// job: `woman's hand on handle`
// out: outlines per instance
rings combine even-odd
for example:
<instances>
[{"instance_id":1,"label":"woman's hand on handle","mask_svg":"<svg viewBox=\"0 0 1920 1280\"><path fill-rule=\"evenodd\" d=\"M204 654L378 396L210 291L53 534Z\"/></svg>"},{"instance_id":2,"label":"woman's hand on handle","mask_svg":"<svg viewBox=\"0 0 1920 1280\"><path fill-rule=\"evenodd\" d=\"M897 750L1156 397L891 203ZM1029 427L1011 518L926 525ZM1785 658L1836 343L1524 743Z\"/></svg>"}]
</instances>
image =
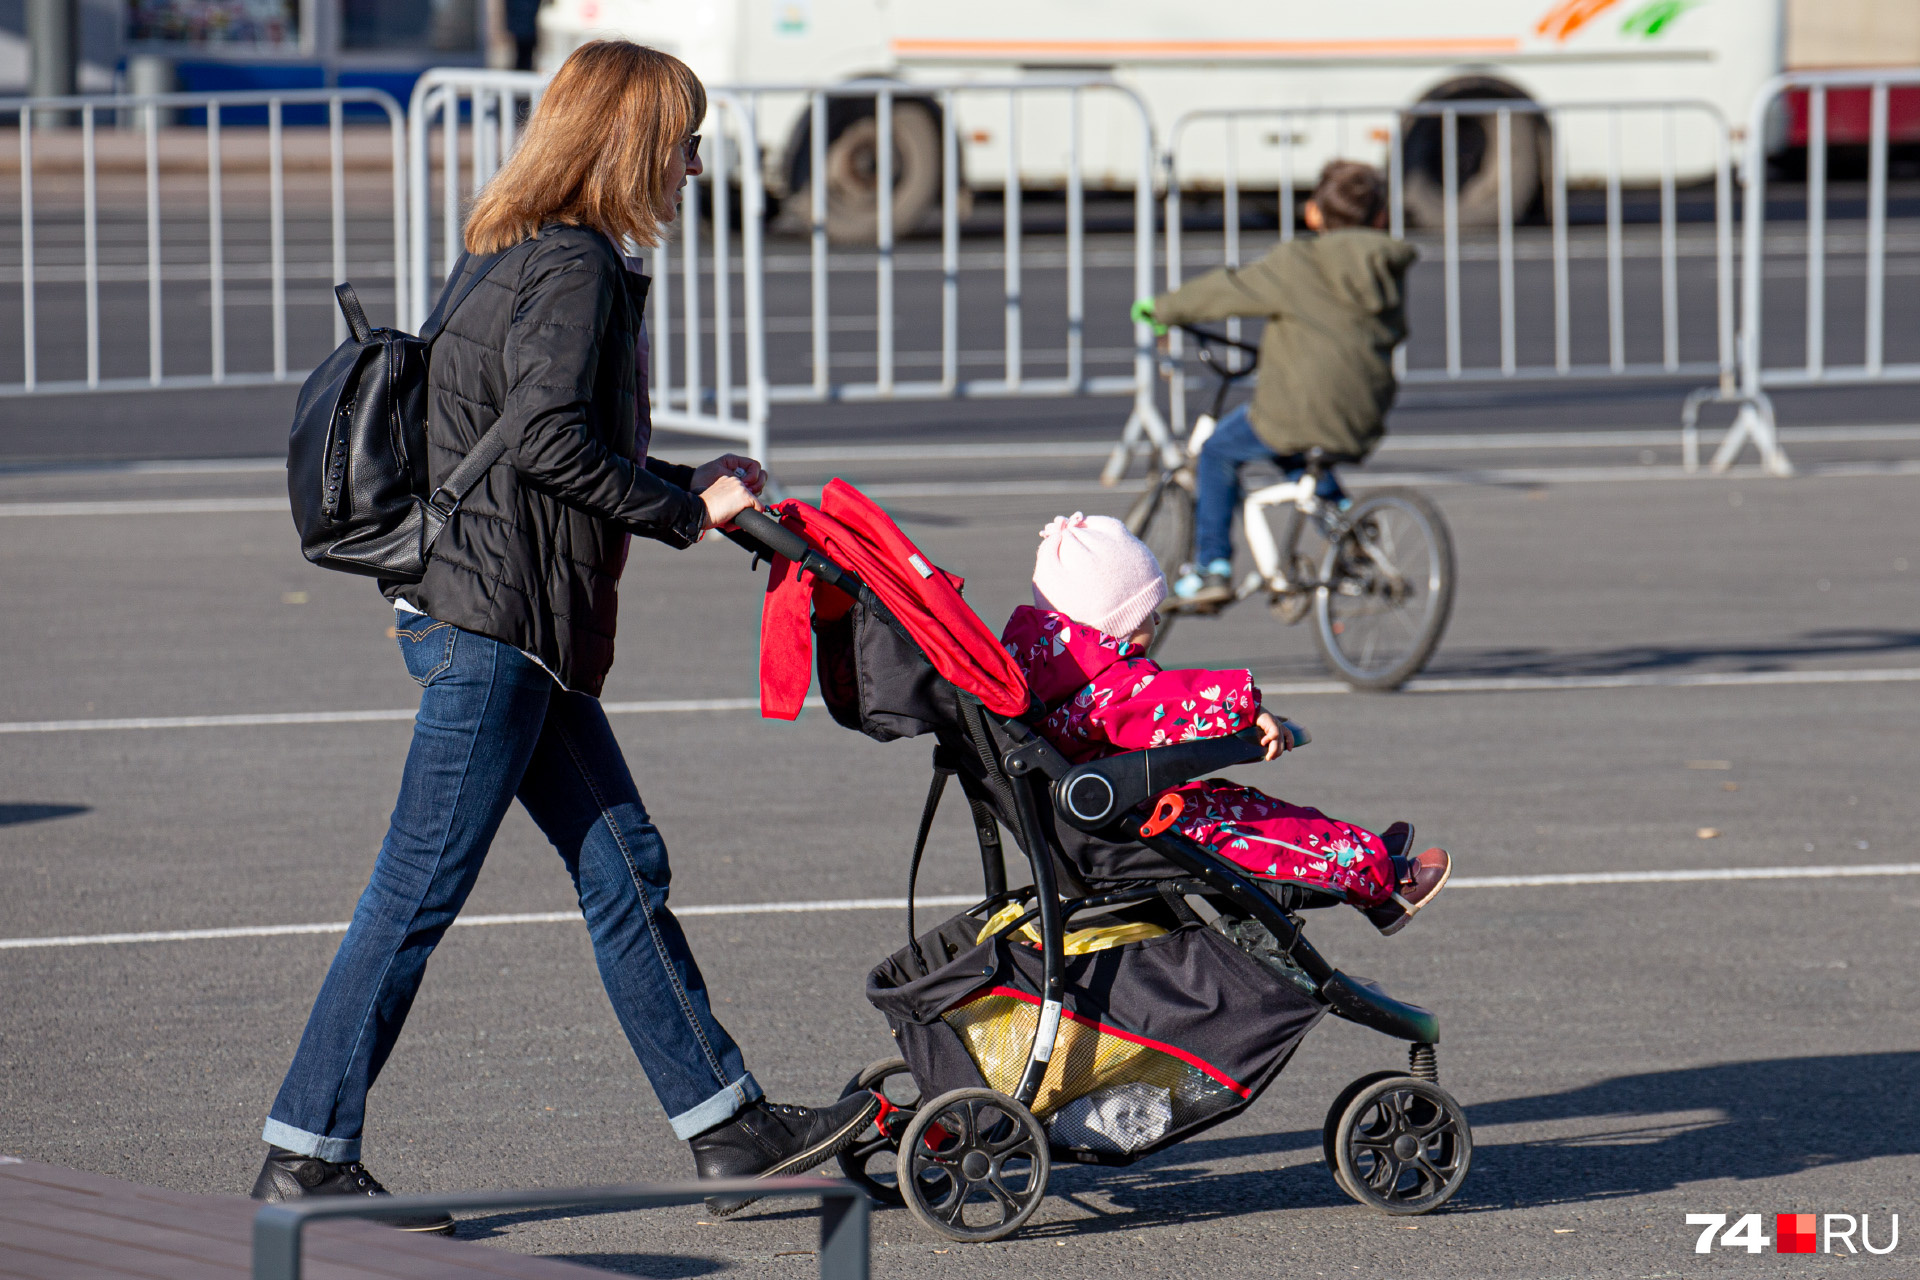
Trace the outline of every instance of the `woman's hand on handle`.
<instances>
[{"instance_id":1,"label":"woman's hand on handle","mask_svg":"<svg viewBox=\"0 0 1920 1280\"><path fill-rule=\"evenodd\" d=\"M701 465L694 470L691 487L694 492L703 494L723 476L730 476L737 479L756 495L762 492L767 476L760 462L750 457L728 453Z\"/></svg>"},{"instance_id":2,"label":"woman's hand on handle","mask_svg":"<svg viewBox=\"0 0 1920 1280\"><path fill-rule=\"evenodd\" d=\"M1279 723L1270 712L1262 710L1255 723L1261 732L1261 743L1266 749L1265 761L1273 761L1283 752L1291 749L1294 745L1291 733Z\"/></svg>"},{"instance_id":3,"label":"woman's hand on handle","mask_svg":"<svg viewBox=\"0 0 1920 1280\"><path fill-rule=\"evenodd\" d=\"M722 474L698 491L706 510L704 529L727 529L741 512L748 510L765 510L764 505L751 487L737 474Z\"/></svg>"}]
</instances>

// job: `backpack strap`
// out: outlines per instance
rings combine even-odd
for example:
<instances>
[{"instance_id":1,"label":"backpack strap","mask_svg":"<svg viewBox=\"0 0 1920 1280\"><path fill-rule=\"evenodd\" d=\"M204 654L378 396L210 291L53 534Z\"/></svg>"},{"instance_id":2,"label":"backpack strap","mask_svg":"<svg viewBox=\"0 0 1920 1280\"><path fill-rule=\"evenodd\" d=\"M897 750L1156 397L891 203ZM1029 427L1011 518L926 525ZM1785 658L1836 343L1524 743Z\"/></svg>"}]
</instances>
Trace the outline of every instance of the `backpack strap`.
<instances>
[{"instance_id":1,"label":"backpack strap","mask_svg":"<svg viewBox=\"0 0 1920 1280\"><path fill-rule=\"evenodd\" d=\"M422 326L418 336L430 345L436 340L447 321L481 280L485 278L494 266L511 251L511 247L475 260L472 254L463 250L444 286L434 308ZM461 273L471 265L471 275L463 279Z\"/></svg>"},{"instance_id":2,"label":"backpack strap","mask_svg":"<svg viewBox=\"0 0 1920 1280\"><path fill-rule=\"evenodd\" d=\"M471 490L506 451L507 443L502 430L502 420L496 420L455 469L428 497L427 502L445 517L450 517ZM463 250L432 312L418 335L431 348L447 321L477 285L513 248L478 258ZM463 280L462 270L471 271Z\"/></svg>"}]
</instances>

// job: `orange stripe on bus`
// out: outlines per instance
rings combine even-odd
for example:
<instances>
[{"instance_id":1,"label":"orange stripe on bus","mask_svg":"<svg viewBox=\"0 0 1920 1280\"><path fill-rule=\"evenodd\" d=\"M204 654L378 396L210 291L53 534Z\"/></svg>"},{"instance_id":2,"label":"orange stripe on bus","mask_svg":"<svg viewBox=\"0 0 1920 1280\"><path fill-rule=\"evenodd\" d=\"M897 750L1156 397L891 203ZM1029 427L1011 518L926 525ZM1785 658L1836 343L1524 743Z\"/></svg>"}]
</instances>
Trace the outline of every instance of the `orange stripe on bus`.
<instances>
[{"instance_id":1,"label":"orange stripe on bus","mask_svg":"<svg viewBox=\"0 0 1920 1280\"><path fill-rule=\"evenodd\" d=\"M1329 57L1365 55L1478 54L1518 51L1521 42L1515 37L1486 37L1317 40L1202 40L1180 41L1120 40L1002 40L907 38L893 40L891 48L896 55L1020 58L1075 57L1148 58L1251 58L1281 56Z\"/></svg>"}]
</instances>

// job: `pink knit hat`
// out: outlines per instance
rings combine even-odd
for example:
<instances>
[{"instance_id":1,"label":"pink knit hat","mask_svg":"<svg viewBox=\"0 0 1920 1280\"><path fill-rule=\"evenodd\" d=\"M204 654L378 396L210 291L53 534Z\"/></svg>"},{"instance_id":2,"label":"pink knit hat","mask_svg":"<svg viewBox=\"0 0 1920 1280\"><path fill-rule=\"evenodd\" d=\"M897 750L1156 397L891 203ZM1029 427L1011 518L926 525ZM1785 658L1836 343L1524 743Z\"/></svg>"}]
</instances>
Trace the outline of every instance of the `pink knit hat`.
<instances>
[{"instance_id":1,"label":"pink knit hat","mask_svg":"<svg viewBox=\"0 0 1920 1280\"><path fill-rule=\"evenodd\" d=\"M1112 636L1125 637L1137 629L1166 597L1166 581L1153 553L1115 517L1075 513L1069 517L1056 517L1041 532L1033 579L1035 605Z\"/></svg>"}]
</instances>

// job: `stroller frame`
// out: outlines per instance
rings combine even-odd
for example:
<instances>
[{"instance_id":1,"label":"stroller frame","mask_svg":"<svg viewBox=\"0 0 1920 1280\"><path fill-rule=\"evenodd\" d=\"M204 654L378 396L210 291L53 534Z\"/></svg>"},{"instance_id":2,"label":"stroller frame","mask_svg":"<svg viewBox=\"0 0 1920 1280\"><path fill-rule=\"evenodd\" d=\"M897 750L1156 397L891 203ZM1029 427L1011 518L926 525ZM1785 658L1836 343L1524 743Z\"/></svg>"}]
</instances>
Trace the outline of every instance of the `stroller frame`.
<instances>
[{"instance_id":1,"label":"stroller frame","mask_svg":"<svg viewBox=\"0 0 1920 1280\"><path fill-rule=\"evenodd\" d=\"M1184 923L1201 924L1187 897L1265 927L1286 964L1312 984L1308 996L1326 1012L1410 1043L1407 1072L1376 1072L1354 1081L1336 1099L1325 1126L1325 1150L1337 1184L1356 1200L1390 1214L1428 1213L1449 1199L1464 1178L1471 1153L1470 1130L1459 1104L1438 1085L1438 1017L1337 969L1307 939L1298 912L1339 902L1333 895L1290 883L1263 889L1235 863L1170 829L1149 834L1140 828L1139 808L1169 789L1218 770L1264 757L1257 731L1149 748L1072 764L1027 722L1040 716L1036 704L1023 717L998 714L971 692L943 681L955 694L958 724L935 726L934 774L911 856L907 914L909 945L919 956L913 904L918 871L946 781L957 775L969 802L982 861L985 897L963 914L984 918L1010 902L1026 903L1027 910L995 932L1004 937L1037 920L1040 936L1040 1012L1019 1084L1011 1095L965 1088L908 1107L887 1104L874 1133L842 1158L843 1167L881 1200L905 1201L923 1223L954 1240L996 1239L1020 1227L1039 1204L1052 1158L1115 1166L1129 1164L1245 1111L1279 1073L1285 1058L1232 1105L1149 1146L1122 1154L1053 1147L1032 1112L1056 1048L1064 1005L1066 924L1080 914L1162 902ZM931 1211L903 1160L896 1191L866 1175L864 1161L882 1148L916 1153L955 1129L935 1123L942 1108L980 1103L960 1094L990 1095L1005 1146L1008 1127L1031 1129L1041 1145L1039 1191L986 1229L968 1227ZM751 510L738 518L734 540L759 555L779 554L851 597L919 653L920 647L878 593L790 529ZM1145 845L1183 874L1087 886L1043 821L1043 802L1061 822L1098 839ZM1452 1134L1454 1157L1441 1186L1417 1181L1414 1195L1403 1194L1391 1142L1442 1131ZM999 826L1008 825L1028 863L1032 883L1009 889ZM849 1093L905 1068L896 1058L874 1064L848 1084ZM1437 1119L1410 1126L1402 1121L1411 1103ZM914 1111L903 1129L900 1112Z\"/></svg>"}]
</instances>

